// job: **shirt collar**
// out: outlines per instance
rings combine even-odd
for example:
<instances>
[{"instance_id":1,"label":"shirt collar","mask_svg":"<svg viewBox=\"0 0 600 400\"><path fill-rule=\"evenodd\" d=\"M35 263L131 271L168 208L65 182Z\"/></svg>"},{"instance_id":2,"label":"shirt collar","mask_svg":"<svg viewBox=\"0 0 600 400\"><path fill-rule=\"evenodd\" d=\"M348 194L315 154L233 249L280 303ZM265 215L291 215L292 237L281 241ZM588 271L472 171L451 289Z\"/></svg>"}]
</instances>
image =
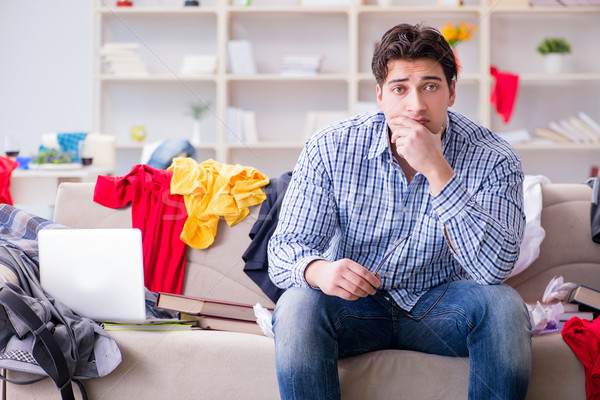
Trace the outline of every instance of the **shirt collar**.
<instances>
[{"instance_id":1,"label":"shirt collar","mask_svg":"<svg viewBox=\"0 0 600 400\"><path fill-rule=\"evenodd\" d=\"M389 150L388 125L387 125L384 114L381 112L379 112L379 123L375 125L372 132L373 138L371 145L368 152L367 159L372 159L377 157L384 153L387 149L388 152Z\"/></svg>"}]
</instances>

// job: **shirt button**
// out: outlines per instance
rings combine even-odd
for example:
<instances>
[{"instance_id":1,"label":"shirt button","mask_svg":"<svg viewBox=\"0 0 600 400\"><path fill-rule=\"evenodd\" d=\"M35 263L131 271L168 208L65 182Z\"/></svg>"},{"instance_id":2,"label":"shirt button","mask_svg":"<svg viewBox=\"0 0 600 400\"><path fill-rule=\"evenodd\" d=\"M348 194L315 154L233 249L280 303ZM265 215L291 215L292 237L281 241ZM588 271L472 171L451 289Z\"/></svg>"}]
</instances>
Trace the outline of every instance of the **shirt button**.
<instances>
[{"instance_id":1,"label":"shirt button","mask_svg":"<svg viewBox=\"0 0 600 400\"><path fill-rule=\"evenodd\" d=\"M387 272L383 274L383 278L388 278L388 273Z\"/></svg>"},{"instance_id":2,"label":"shirt button","mask_svg":"<svg viewBox=\"0 0 600 400\"><path fill-rule=\"evenodd\" d=\"M408 210L408 208L407 207L403 207L402 212L406 213Z\"/></svg>"}]
</instances>

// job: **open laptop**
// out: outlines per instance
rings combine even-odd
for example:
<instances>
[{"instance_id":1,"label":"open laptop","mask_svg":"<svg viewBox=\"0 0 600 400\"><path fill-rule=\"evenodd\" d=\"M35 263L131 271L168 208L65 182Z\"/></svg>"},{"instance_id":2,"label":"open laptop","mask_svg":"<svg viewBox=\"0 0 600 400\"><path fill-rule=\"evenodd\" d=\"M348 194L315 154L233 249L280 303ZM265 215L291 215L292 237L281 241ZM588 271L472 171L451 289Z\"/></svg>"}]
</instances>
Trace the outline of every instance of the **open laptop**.
<instances>
[{"instance_id":1,"label":"open laptop","mask_svg":"<svg viewBox=\"0 0 600 400\"><path fill-rule=\"evenodd\" d=\"M122 322L141 323L146 319L142 243L141 232L137 229L45 229L38 232L39 248L40 274L41 286L50 296L63 303L77 313L99 322Z\"/></svg>"}]
</instances>

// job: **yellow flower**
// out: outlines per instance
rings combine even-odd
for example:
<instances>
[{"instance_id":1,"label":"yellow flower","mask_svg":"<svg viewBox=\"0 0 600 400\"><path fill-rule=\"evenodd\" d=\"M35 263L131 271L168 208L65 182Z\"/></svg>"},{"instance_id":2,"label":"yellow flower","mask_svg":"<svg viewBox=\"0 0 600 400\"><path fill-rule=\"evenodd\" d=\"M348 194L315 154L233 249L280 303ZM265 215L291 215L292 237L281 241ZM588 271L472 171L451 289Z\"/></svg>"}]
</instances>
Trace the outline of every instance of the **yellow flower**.
<instances>
[{"instance_id":1,"label":"yellow flower","mask_svg":"<svg viewBox=\"0 0 600 400\"><path fill-rule=\"evenodd\" d=\"M447 22L447 23L440 31L451 47L454 48L459 42L469 40L472 36L473 32L477 30L476 26L472 24L468 24L462 20L456 27L451 22Z\"/></svg>"}]
</instances>

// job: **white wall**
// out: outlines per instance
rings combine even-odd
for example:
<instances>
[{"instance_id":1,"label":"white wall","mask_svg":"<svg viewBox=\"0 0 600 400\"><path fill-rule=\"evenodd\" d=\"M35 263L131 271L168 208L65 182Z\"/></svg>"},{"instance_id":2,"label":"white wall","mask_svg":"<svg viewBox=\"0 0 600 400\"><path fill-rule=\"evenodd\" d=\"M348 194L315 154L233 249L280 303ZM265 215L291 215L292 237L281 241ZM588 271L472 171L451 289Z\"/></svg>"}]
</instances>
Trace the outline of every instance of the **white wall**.
<instances>
[{"instance_id":1,"label":"white wall","mask_svg":"<svg viewBox=\"0 0 600 400\"><path fill-rule=\"evenodd\" d=\"M28 155L37 150L43 132L60 132L89 131L91 126L91 2L87 0L1 0L0 5L0 153L4 152L4 136L11 131L18 133L21 138L21 154Z\"/></svg>"}]
</instances>

